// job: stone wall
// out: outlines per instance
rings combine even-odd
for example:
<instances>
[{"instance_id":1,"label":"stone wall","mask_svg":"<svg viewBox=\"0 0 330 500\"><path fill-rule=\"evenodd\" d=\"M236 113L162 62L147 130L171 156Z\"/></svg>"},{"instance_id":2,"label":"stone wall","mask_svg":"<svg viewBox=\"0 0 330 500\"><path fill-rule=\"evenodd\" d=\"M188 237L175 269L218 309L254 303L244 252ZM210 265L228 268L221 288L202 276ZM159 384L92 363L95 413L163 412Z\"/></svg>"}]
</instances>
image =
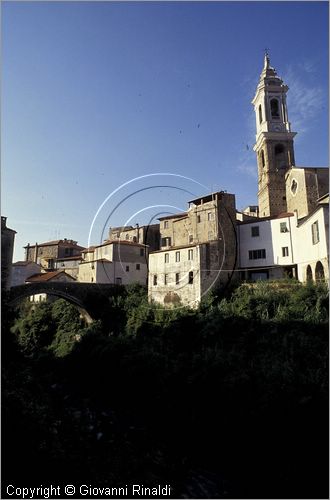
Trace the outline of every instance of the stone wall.
<instances>
[{"instance_id":1,"label":"stone wall","mask_svg":"<svg viewBox=\"0 0 330 500\"><path fill-rule=\"evenodd\" d=\"M317 207L318 199L329 191L329 170L326 168L303 168L293 167L288 173L286 181L287 210L291 212L297 211L299 219L305 217Z\"/></svg>"}]
</instances>

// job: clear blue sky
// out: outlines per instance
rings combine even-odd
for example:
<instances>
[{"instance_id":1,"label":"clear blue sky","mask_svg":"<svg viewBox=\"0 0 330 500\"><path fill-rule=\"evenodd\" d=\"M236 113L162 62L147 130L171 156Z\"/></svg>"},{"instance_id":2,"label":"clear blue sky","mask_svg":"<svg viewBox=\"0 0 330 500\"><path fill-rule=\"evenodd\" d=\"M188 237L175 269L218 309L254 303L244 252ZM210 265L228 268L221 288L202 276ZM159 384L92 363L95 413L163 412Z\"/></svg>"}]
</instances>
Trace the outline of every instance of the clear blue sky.
<instances>
[{"instance_id":1,"label":"clear blue sky","mask_svg":"<svg viewBox=\"0 0 330 500\"><path fill-rule=\"evenodd\" d=\"M186 209L186 201L210 191L223 189L236 194L237 209L257 202L256 158L253 149L255 137L255 118L251 102L263 63L264 47L269 48L271 63L289 86L288 107L292 130L298 132L295 141L296 164L300 166L328 166L328 2L147 2L141 3L81 2L2 2L2 214L8 217L8 225L17 231L14 260L23 259L23 245L61 238L73 238L83 245L87 244L92 221L91 243L98 243L107 236L108 225L146 223L161 214ZM133 182L118 191L98 210L111 192L130 179L157 172L166 172L189 177L195 181L167 175L146 177Z\"/></svg>"}]
</instances>

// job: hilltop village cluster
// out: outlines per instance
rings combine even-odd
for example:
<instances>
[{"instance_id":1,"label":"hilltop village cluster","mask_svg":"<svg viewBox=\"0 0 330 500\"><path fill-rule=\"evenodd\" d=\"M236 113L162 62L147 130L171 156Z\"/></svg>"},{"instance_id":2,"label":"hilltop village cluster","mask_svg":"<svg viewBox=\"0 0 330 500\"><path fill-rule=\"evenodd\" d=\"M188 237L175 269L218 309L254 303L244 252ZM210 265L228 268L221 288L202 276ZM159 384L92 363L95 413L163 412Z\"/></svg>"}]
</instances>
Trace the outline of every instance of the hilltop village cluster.
<instances>
[{"instance_id":1,"label":"hilltop village cluster","mask_svg":"<svg viewBox=\"0 0 330 500\"><path fill-rule=\"evenodd\" d=\"M235 195L222 191L209 194L189 201L186 212L159 218L159 224L110 228L108 238L103 244L86 248L79 246L76 241L66 239L25 246L25 260L10 265L15 232L6 227L6 218L2 217L3 255L2 263L7 287L28 283L46 281L75 281L89 283L110 283L124 285L135 282L148 286L149 299L165 305L197 305L205 293L214 286L224 286L233 280L253 281L278 279L289 277L302 281L328 279L329 181L328 168L303 167L295 165L294 140L296 133L291 131L286 100L288 88L270 64L269 57L266 53L262 70L253 101L256 119L256 142L254 149L257 157L258 179L258 206L250 206L241 212L236 210Z\"/></svg>"}]
</instances>

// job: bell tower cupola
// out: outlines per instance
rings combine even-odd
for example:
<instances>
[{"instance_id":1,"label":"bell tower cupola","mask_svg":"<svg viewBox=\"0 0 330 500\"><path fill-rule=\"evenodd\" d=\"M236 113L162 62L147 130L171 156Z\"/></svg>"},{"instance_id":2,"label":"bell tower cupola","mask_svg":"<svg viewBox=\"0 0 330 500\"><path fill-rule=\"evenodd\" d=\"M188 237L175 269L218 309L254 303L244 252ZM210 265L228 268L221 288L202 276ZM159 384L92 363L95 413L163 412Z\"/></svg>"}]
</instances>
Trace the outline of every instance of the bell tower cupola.
<instances>
[{"instance_id":1,"label":"bell tower cupola","mask_svg":"<svg viewBox=\"0 0 330 500\"><path fill-rule=\"evenodd\" d=\"M254 98L252 102L254 106L256 118L256 143L253 150L257 153L258 171L258 199L260 216L272 216L287 211L285 177L286 171L295 164L293 139L296 133L291 131L291 127L288 117L286 98L288 87L277 74L275 69L271 66L268 52L265 52L264 64Z\"/></svg>"}]
</instances>

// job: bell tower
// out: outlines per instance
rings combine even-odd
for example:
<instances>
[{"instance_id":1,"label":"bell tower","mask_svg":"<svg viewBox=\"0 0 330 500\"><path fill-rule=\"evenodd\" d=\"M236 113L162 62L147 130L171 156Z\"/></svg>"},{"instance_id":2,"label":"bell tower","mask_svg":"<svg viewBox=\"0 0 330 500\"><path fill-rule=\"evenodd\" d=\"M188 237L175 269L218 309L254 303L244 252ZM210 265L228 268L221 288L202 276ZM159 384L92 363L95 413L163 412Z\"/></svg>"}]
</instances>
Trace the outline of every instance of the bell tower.
<instances>
[{"instance_id":1,"label":"bell tower","mask_svg":"<svg viewBox=\"0 0 330 500\"><path fill-rule=\"evenodd\" d=\"M272 216L287 211L285 177L286 171L295 164L293 139L296 133L291 131L286 102L286 95L288 88L277 74L275 69L271 67L268 53L266 51L264 59L264 66L261 73L255 96L252 102L254 106L256 117L256 143L253 150L257 153L258 173L258 195L259 213L261 217Z\"/></svg>"}]
</instances>

